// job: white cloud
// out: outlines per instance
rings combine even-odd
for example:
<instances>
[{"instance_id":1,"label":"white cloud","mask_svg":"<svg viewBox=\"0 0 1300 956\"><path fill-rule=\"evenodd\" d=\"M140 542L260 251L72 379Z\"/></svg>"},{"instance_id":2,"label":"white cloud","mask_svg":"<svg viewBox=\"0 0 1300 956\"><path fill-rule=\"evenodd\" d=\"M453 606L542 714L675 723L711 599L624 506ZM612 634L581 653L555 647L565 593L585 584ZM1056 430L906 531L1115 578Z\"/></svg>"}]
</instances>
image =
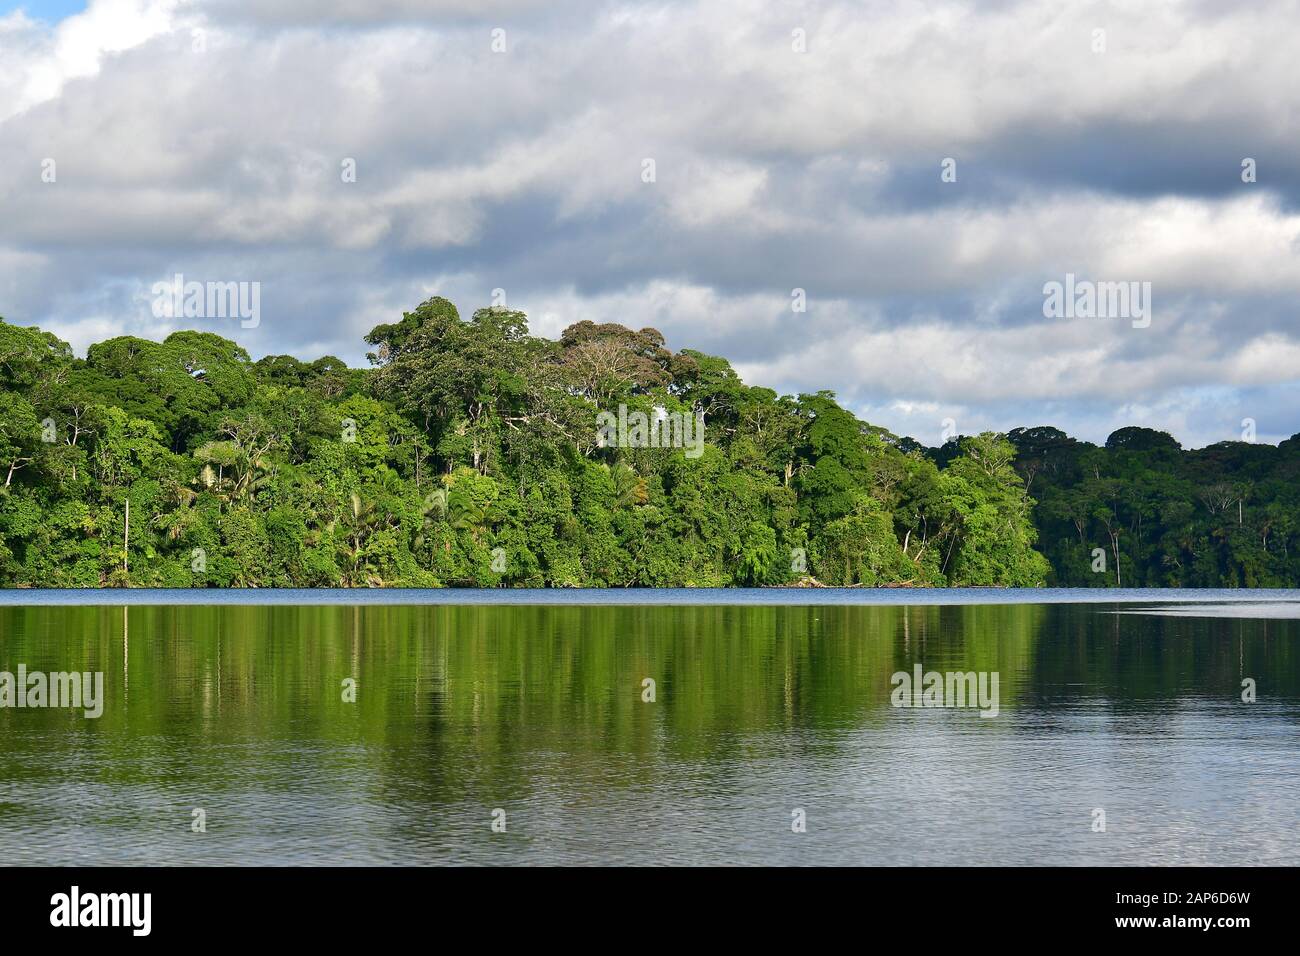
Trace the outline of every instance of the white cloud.
<instances>
[{"instance_id":1,"label":"white cloud","mask_svg":"<svg viewBox=\"0 0 1300 956\"><path fill-rule=\"evenodd\" d=\"M7 73L21 75L21 82L0 86L0 120L58 96L68 81L97 74L105 56L135 47L171 29L177 0L93 0L86 10L63 19L54 26L25 17L20 10L0 20L0 47Z\"/></svg>"}]
</instances>

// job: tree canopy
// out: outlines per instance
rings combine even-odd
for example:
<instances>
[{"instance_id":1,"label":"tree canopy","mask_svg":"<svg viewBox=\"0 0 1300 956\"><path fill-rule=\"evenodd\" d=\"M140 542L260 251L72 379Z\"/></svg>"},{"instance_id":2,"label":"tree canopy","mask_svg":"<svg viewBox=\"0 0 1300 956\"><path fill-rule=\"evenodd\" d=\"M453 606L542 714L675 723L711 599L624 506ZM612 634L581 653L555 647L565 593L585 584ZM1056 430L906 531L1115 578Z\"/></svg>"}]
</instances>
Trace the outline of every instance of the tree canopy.
<instances>
[{"instance_id":1,"label":"tree canopy","mask_svg":"<svg viewBox=\"0 0 1300 956\"><path fill-rule=\"evenodd\" d=\"M351 369L333 355L310 361L278 354L255 361L238 344L209 332L180 331L159 342L124 335L92 346L83 360L54 335L0 321L0 587L459 586L573 587L762 586L815 581L832 585L1282 586L1300 579L1295 548L1300 439L1274 446L1227 443L1189 452L1161 431L1123 428L1099 448L1047 426L962 437L934 450L860 420L826 391L790 397L744 383L725 358L669 349L658 330L579 321L553 340L532 336L522 312L481 308L465 319L447 299L433 298L368 334L370 369ZM704 418L703 447L608 439L597 427L598 412L643 418L649 429Z\"/></svg>"}]
</instances>

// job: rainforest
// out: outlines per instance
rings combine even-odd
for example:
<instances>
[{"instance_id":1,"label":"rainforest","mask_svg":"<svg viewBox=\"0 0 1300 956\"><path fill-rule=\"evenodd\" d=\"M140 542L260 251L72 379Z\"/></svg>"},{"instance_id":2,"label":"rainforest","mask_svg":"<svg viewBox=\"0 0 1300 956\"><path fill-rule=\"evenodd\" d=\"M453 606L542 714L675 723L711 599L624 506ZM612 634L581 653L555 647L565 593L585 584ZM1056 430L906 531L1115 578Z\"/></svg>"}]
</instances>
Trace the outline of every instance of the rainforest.
<instances>
[{"instance_id":1,"label":"rainforest","mask_svg":"<svg viewBox=\"0 0 1300 956\"><path fill-rule=\"evenodd\" d=\"M725 359L686 348L674 353L658 331L582 321L554 340L530 335L524 313L499 307L479 309L465 320L447 299L433 298L368 334L370 368L350 368L338 358L252 357L238 343L209 332L177 331L161 342L126 336L91 345L84 359L51 333L0 321L0 587L620 587L837 586L1296 587L1299 583L1300 435L1276 445L1237 440L1186 450L1167 432L1129 426L1097 446L1045 425L956 437L934 448L860 420L828 391L791 396L744 383ZM604 441L598 420L625 409L654 418L704 416L704 448L636 447Z\"/></svg>"}]
</instances>

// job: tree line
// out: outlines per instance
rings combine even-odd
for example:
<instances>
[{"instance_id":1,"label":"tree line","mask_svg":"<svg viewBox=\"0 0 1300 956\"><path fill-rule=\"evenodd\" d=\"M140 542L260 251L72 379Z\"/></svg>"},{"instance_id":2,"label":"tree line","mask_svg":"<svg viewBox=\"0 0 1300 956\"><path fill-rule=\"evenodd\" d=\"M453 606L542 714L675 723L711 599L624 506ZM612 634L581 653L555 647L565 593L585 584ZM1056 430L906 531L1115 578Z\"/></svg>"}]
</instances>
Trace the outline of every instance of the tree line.
<instances>
[{"instance_id":1,"label":"tree line","mask_svg":"<svg viewBox=\"0 0 1300 956\"><path fill-rule=\"evenodd\" d=\"M553 340L530 335L523 313L494 306L464 319L447 299L433 298L368 334L370 368L354 369L332 355L310 362L279 354L254 361L239 344L212 333L179 330L160 342L125 335L91 346L83 360L53 334L0 321L0 587L310 587L599 587L758 586L803 583L876 586L1286 586L1300 578L1295 561L1297 438L1276 446L1235 442L1187 452L1163 432L1123 428L1099 448L1046 427L955 438L934 449L859 420L827 391L788 397L743 382L723 357L668 349L659 331L583 321ZM612 437L597 424L620 411L641 422L704 420L703 450Z\"/></svg>"}]
</instances>

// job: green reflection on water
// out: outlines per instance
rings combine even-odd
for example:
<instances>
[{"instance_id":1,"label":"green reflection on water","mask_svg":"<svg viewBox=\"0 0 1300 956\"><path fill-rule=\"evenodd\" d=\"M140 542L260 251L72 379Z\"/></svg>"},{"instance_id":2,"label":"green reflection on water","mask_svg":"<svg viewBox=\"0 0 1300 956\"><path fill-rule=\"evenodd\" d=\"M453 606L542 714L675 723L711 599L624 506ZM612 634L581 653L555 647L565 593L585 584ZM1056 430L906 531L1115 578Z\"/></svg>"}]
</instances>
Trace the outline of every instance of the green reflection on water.
<instances>
[{"instance_id":1,"label":"green reflection on water","mask_svg":"<svg viewBox=\"0 0 1300 956\"><path fill-rule=\"evenodd\" d=\"M870 780L870 735L913 737L941 725L889 707L892 674L920 662L927 670L996 671L1000 676L1000 718L982 721L974 711L934 715L979 738L986 760L999 761L1000 741L1055 740L1051 717L1082 707L1141 717L1136 726L1156 736L1182 713L1239 717L1246 736L1255 713L1294 722L1300 691L1296 622L1116 616L1094 606L1009 605L933 607L270 607L0 608L0 670L104 671L106 701L102 718L88 721L78 711L0 709L0 784L19 796L0 800L0 834L83 826L140 846L205 802L302 793L385 819L383 837L405 845L428 839L448 807L478 800L488 807L563 792L569 804L616 805L623 794L745 792L739 782L756 761L776 757L844 764L844 778ZM1238 703L1243 676L1258 680L1260 705ZM298 824L281 808L265 842ZM68 799L94 820L60 818ZM356 703L343 701L343 679L357 679ZM656 681L656 702L642 702L642 680ZM131 809L112 806L117 794L130 795Z\"/></svg>"},{"instance_id":2,"label":"green reflection on water","mask_svg":"<svg viewBox=\"0 0 1300 956\"><path fill-rule=\"evenodd\" d=\"M1291 622L1123 617L1087 608L1015 605L963 607L433 607L181 607L0 609L0 669L104 671L107 701L102 719L86 721L69 712L0 710L3 731L65 727L108 738L123 734L250 734L271 739L313 737L381 742L399 725L446 723L470 729L485 752L527 746L527 736L563 733L573 748L634 749L662 742L685 755L718 746L717 736L778 728L856 726L886 719L891 674L920 662L928 669L1000 672L1003 709L1062 693L1101 696L1118 706L1190 694L1231 694L1241 675L1270 676L1274 694L1295 695L1296 662ZM341 682L350 676L359 682L356 704L342 701ZM655 705L642 702L642 681L649 676L658 684Z\"/></svg>"}]
</instances>

